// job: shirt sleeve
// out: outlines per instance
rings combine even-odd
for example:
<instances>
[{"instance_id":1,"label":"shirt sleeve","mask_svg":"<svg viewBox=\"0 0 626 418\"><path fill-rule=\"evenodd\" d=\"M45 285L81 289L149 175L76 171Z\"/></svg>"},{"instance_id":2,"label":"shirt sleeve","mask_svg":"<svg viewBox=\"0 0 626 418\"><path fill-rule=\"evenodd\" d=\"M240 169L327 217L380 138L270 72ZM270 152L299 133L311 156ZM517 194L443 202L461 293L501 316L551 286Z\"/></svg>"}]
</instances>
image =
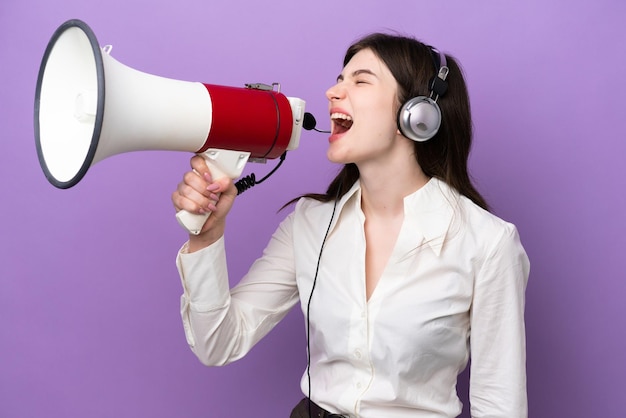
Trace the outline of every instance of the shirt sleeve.
<instances>
[{"instance_id":1,"label":"shirt sleeve","mask_svg":"<svg viewBox=\"0 0 626 418\"><path fill-rule=\"evenodd\" d=\"M526 368L526 349L524 315L525 293L529 272L529 260L521 244L517 230L513 225L507 224L503 234L489 253L476 279L471 312L470 346L471 354L470 377L470 408L472 418L527 418Z\"/></svg>"},{"instance_id":2,"label":"shirt sleeve","mask_svg":"<svg viewBox=\"0 0 626 418\"><path fill-rule=\"evenodd\" d=\"M181 314L186 338L189 346L204 365L224 365L241 358L286 315L298 300L291 235L293 214L283 221L275 232L260 258L255 261L250 270L236 286L229 290L229 281L224 240L223 237L212 245L194 253L186 253L186 245L179 251L176 262L183 288L183 294L181 298Z\"/></svg>"}]
</instances>

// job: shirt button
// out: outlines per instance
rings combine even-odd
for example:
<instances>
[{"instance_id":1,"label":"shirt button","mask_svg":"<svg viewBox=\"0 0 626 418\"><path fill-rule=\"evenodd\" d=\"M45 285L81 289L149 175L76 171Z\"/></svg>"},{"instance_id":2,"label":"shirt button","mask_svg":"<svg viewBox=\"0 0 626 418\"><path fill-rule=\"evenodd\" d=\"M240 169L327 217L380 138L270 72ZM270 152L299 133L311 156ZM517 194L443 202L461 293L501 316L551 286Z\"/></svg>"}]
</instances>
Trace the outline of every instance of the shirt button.
<instances>
[{"instance_id":1,"label":"shirt button","mask_svg":"<svg viewBox=\"0 0 626 418\"><path fill-rule=\"evenodd\" d=\"M359 381L356 385L357 389L361 389L362 387L361 381L360 383Z\"/></svg>"},{"instance_id":2,"label":"shirt button","mask_svg":"<svg viewBox=\"0 0 626 418\"><path fill-rule=\"evenodd\" d=\"M358 349L357 348L354 352L354 354L355 358L360 359L361 359L362 355L361 351Z\"/></svg>"}]
</instances>

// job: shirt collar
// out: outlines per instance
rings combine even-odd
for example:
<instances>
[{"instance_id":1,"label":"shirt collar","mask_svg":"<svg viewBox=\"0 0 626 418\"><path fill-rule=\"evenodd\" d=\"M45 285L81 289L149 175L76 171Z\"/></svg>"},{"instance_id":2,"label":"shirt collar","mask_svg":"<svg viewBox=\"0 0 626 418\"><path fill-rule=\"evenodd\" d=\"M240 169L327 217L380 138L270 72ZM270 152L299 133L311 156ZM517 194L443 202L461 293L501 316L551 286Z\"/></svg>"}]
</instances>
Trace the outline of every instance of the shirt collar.
<instances>
[{"instance_id":1,"label":"shirt collar","mask_svg":"<svg viewBox=\"0 0 626 418\"><path fill-rule=\"evenodd\" d=\"M435 253L439 255L442 249L448 231L454 217L455 209L458 205L459 195L453 188L443 181L432 177L431 180L424 186L404 199L405 209L405 220L407 227L414 228L422 234L426 242Z\"/></svg>"},{"instance_id":2,"label":"shirt collar","mask_svg":"<svg viewBox=\"0 0 626 418\"><path fill-rule=\"evenodd\" d=\"M361 193L360 182L357 178L357 180L347 192L336 203L335 212L329 230L329 234L333 231L348 201L352 200L353 197L355 197L354 205L360 205L360 197Z\"/></svg>"},{"instance_id":3,"label":"shirt collar","mask_svg":"<svg viewBox=\"0 0 626 418\"><path fill-rule=\"evenodd\" d=\"M404 236L409 236L414 243L407 245L414 245L416 240L418 245L424 242L439 256L441 251L449 228L454 216L455 208L458 204L459 194L442 180L431 178L424 186L404 198L405 218L403 228L408 234L402 234L398 237L402 240ZM335 213L329 231L332 232L346 207L351 200L360 214L361 187L358 179L349 190L340 198L335 209Z\"/></svg>"}]
</instances>

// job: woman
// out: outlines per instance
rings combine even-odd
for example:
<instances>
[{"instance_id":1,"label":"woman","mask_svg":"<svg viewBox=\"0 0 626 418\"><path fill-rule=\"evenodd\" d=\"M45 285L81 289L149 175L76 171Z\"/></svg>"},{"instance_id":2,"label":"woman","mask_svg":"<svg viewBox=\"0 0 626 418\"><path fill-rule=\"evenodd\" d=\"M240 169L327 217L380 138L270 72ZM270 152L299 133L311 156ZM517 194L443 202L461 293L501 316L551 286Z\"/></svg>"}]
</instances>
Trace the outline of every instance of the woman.
<instances>
[{"instance_id":1,"label":"woman","mask_svg":"<svg viewBox=\"0 0 626 418\"><path fill-rule=\"evenodd\" d=\"M213 182L201 157L193 157L190 170L171 197L176 209L199 213L213 211L199 236L191 236L176 259L183 282L182 313L188 342L199 359L207 365L222 365L242 357L299 301L307 322L309 361L300 385L306 397L292 412L292 417L327 416L372 417L457 417L463 409L456 393L457 377L471 359L470 401L472 417L527 417L525 362L524 299L529 263L514 226L489 213L485 201L470 183L467 167L472 132L467 89L457 62L412 38L374 33L349 47L338 82L327 91L332 130L327 153L329 160L344 166L325 194L303 196L278 228L261 256L237 286L229 291L223 240L225 219L237 193L230 180ZM440 106L441 126L430 140L413 135L420 126L405 123L406 103L419 96L432 96L430 111Z\"/></svg>"}]
</instances>

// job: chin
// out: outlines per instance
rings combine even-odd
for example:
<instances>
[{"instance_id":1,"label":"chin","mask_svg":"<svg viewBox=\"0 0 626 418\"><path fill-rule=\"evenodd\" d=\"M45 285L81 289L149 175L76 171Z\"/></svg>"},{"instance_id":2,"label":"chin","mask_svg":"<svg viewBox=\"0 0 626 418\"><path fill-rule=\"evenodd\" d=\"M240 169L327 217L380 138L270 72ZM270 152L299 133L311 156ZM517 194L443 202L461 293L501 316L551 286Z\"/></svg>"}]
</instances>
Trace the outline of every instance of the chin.
<instances>
[{"instance_id":1,"label":"chin","mask_svg":"<svg viewBox=\"0 0 626 418\"><path fill-rule=\"evenodd\" d=\"M332 150L332 147L330 147L327 152L327 158L331 163L342 164L347 164L352 162L346 156L341 153Z\"/></svg>"}]
</instances>

